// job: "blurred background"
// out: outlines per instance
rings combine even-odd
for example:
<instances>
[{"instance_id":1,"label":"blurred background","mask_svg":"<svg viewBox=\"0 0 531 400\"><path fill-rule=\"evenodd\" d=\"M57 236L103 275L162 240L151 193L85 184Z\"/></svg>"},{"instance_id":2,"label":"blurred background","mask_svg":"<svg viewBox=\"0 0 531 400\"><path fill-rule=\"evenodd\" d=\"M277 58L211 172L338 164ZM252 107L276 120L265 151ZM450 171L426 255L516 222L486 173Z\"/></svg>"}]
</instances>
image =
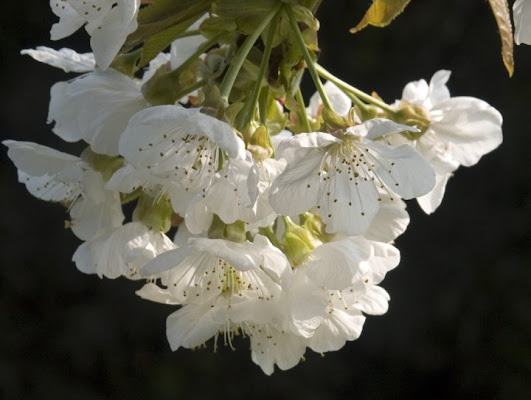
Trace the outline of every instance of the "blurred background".
<instances>
[{"instance_id":1,"label":"blurred background","mask_svg":"<svg viewBox=\"0 0 531 400\"><path fill-rule=\"evenodd\" d=\"M504 143L497 151L484 157L476 167L459 169L449 184L443 204L432 216L424 216L414 201L407 204L412 220L408 232L396 242L403 256L400 266L389 274L382 285L391 295L390 311L384 316L368 318L360 339L323 358L308 350L305 361L286 373L278 370L269 378L251 361L247 342L240 341L235 352L225 349L214 355L213 350L171 352L165 337L165 320L174 308L141 300L134 293L140 282L102 280L78 272L70 258L80 242L62 226L66 216L63 207L33 199L17 181L15 168L1 149L0 300L0 399L175 399L181 396L234 398L377 399L409 399L423 397L433 399L531 399L531 357L530 156L531 45L515 48L516 71L510 80L501 62L498 30L486 0L412 1L404 13L386 29L368 28L354 36L348 33L371 3L367 0L325 0L318 14L321 24L322 65L364 91L377 91L388 103L401 96L402 87L409 81L426 78L442 68L454 71L449 84L452 95L470 95L487 101L504 115ZM81 146L61 142L46 123L50 87L53 83L75 77L18 54L21 49L44 45L88 51L88 40L83 31L56 44L49 41L49 30L55 19L47 1L21 0L3 3L0 18L1 89L0 138L33 141L77 154Z\"/></svg>"}]
</instances>

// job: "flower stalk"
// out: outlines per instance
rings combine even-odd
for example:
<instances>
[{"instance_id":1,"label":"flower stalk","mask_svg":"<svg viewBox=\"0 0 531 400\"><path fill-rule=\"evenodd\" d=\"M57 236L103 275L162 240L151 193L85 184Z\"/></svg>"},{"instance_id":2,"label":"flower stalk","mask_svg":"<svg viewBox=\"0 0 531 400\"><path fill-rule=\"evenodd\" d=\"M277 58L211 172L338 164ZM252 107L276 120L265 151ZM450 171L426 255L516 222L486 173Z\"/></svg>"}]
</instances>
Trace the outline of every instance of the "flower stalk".
<instances>
[{"instance_id":1,"label":"flower stalk","mask_svg":"<svg viewBox=\"0 0 531 400\"><path fill-rule=\"evenodd\" d=\"M292 10L288 5L284 9L287 15L291 30L294 35L300 50L306 63L307 67L315 86L319 93L322 99L324 106L329 109L333 111L333 107L323 86L318 74L315 63L307 47L303 36Z\"/></svg>"},{"instance_id":2,"label":"flower stalk","mask_svg":"<svg viewBox=\"0 0 531 400\"><path fill-rule=\"evenodd\" d=\"M220 98L223 104L228 105L229 103L229 96L237 76L242 66L250 51L261 34L270 22L278 12L282 4L279 4L269 12L257 26L255 30L247 37L238 51L232 60L230 65L224 77L220 87Z\"/></svg>"}]
</instances>

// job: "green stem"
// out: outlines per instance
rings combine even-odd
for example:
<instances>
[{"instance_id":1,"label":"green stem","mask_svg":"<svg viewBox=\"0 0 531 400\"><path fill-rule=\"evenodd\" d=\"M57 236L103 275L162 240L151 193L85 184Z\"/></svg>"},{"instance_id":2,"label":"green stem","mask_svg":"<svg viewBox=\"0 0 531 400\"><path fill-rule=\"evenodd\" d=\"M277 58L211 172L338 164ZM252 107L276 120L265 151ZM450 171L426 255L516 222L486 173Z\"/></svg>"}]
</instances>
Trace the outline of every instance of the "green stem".
<instances>
[{"instance_id":1,"label":"green stem","mask_svg":"<svg viewBox=\"0 0 531 400\"><path fill-rule=\"evenodd\" d=\"M262 125L266 125L267 121L268 110L269 102L269 86L266 86L264 90L261 93L261 95L259 99L259 107L260 121Z\"/></svg>"},{"instance_id":2,"label":"green stem","mask_svg":"<svg viewBox=\"0 0 531 400\"><path fill-rule=\"evenodd\" d=\"M397 110L387 104L352 86L338 78L329 72L320 65L316 64L315 67L320 76L332 82L344 91L351 93L360 99L366 102L374 105L392 114L396 114Z\"/></svg>"},{"instance_id":3,"label":"green stem","mask_svg":"<svg viewBox=\"0 0 531 400\"><path fill-rule=\"evenodd\" d=\"M215 36L204 43L188 58L178 67L174 70L169 73L172 77L178 78L183 71L200 56L213 46L218 43L220 38L224 33L220 33Z\"/></svg>"},{"instance_id":4,"label":"green stem","mask_svg":"<svg viewBox=\"0 0 531 400\"><path fill-rule=\"evenodd\" d=\"M227 71L220 87L220 96L223 102L228 103L228 99L237 76L248 54L263 31L272 19L277 13L281 6L280 2L279 5L276 7L262 20L253 33L246 38L238 52L233 59Z\"/></svg>"},{"instance_id":5,"label":"green stem","mask_svg":"<svg viewBox=\"0 0 531 400\"><path fill-rule=\"evenodd\" d=\"M260 94L263 80L266 75L269 64L270 55L271 55L274 36L278 23L278 12L276 17L272 20L267 34L265 46L261 62L257 79L255 83L251 94L243 109L239 114L236 120L236 129L242 132L250 122L255 112L257 104Z\"/></svg>"},{"instance_id":6,"label":"green stem","mask_svg":"<svg viewBox=\"0 0 531 400\"><path fill-rule=\"evenodd\" d=\"M199 89L204 86L208 83L208 79L204 79L200 80L193 84L189 86L184 88L175 95L175 97L176 101L177 101L186 95L194 91L195 90Z\"/></svg>"},{"instance_id":7,"label":"green stem","mask_svg":"<svg viewBox=\"0 0 531 400\"><path fill-rule=\"evenodd\" d=\"M304 127L308 133L312 131L311 127L310 122L306 113L305 105L301 90L299 88L296 93L296 99L300 106L299 115L304 126Z\"/></svg>"},{"instance_id":8,"label":"green stem","mask_svg":"<svg viewBox=\"0 0 531 400\"><path fill-rule=\"evenodd\" d=\"M367 104L366 104L362 101L355 95L352 93L348 92L344 93L350 98L350 100L362 110L364 111L368 111L368 109Z\"/></svg>"},{"instance_id":9,"label":"green stem","mask_svg":"<svg viewBox=\"0 0 531 400\"><path fill-rule=\"evenodd\" d=\"M309 72L316 87L320 95L322 100L325 107L333 111L333 108L329 100L315 67L315 63L310 54L307 47L299 27L292 10L288 5L285 8L291 28L293 34L294 34L300 49L307 65Z\"/></svg>"},{"instance_id":10,"label":"green stem","mask_svg":"<svg viewBox=\"0 0 531 400\"><path fill-rule=\"evenodd\" d=\"M182 38L188 37L201 35L201 34L200 30L196 29L194 30L188 30L177 36L174 40L176 40Z\"/></svg>"}]
</instances>

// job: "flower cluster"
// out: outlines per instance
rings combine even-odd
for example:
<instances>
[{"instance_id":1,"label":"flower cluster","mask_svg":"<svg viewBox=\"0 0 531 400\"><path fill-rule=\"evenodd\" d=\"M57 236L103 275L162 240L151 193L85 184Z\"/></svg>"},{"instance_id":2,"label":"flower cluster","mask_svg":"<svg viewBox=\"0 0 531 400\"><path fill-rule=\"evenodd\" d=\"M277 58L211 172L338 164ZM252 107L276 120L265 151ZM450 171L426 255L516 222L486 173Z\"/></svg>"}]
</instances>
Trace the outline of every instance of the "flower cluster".
<instances>
[{"instance_id":1,"label":"flower cluster","mask_svg":"<svg viewBox=\"0 0 531 400\"><path fill-rule=\"evenodd\" d=\"M390 105L339 80L315 62L317 23L309 0L288 4L272 1L235 9L236 1L198 1L190 8L178 1L164 12L164 1L142 8L139 0L51 0L51 8L61 20L52 27L52 39L65 37L84 25L91 38L93 53L79 54L69 49L54 50L46 47L22 51L37 60L80 76L52 86L49 117L53 132L67 142L83 141L88 145L79 157L34 143L4 141L21 181L36 198L64 204L70 216L68 227L83 241L72 257L79 271L112 279L119 277L145 281L136 294L147 300L179 306L167 319L167 337L172 349L200 347L209 340L232 347L237 345L236 335L249 338L252 359L267 374L297 365L308 347L318 353L334 351L360 336L366 316L386 313L390 296L380 285L387 272L399 265L399 253L392 243L407 227L409 218L404 200L417 199L424 212L431 213L440 205L448 179L460 165L471 166L502 142L502 116L484 101L469 97L451 97L447 88L448 71L438 71L428 83L423 80L407 84L400 100ZM308 67L318 91L306 105L300 92L301 65ZM164 39L172 35L171 51L164 54ZM141 53L130 44L144 43ZM328 81L322 86L319 75Z\"/></svg>"}]
</instances>

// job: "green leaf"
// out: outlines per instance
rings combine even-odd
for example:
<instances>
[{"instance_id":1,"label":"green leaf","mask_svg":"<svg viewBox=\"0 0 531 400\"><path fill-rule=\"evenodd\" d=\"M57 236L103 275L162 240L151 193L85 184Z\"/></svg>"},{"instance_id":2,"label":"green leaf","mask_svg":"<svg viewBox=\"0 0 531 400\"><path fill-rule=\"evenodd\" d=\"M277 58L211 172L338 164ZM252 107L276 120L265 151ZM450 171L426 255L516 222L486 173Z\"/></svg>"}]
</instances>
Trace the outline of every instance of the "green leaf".
<instances>
[{"instance_id":1,"label":"green leaf","mask_svg":"<svg viewBox=\"0 0 531 400\"><path fill-rule=\"evenodd\" d=\"M360 22L355 27L350 29L350 33L355 33L370 25L378 27L384 27L388 25L403 11L410 1L411 0L374 0L372 4Z\"/></svg>"},{"instance_id":2,"label":"green leaf","mask_svg":"<svg viewBox=\"0 0 531 400\"><path fill-rule=\"evenodd\" d=\"M211 38L217 35L221 32L232 32L237 29L237 25L234 19L214 16L212 16L203 21L200 26L200 31L206 38Z\"/></svg>"},{"instance_id":3,"label":"green leaf","mask_svg":"<svg viewBox=\"0 0 531 400\"><path fill-rule=\"evenodd\" d=\"M182 23L176 25L159 33L145 39L140 60L138 63L138 69L146 65L162 51L166 48L176 39L192 25L195 21L193 18Z\"/></svg>"},{"instance_id":4,"label":"green leaf","mask_svg":"<svg viewBox=\"0 0 531 400\"><path fill-rule=\"evenodd\" d=\"M218 0L212 6L212 12L218 16L230 18L236 18L247 15L266 14L278 5L278 0Z\"/></svg>"},{"instance_id":5,"label":"green leaf","mask_svg":"<svg viewBox=\"0 0 531 400\"><path fill-rule=\"evenodd\" d=\"M129 35L124 45L124 51L127 51L137 46L152 36L189 20L195 21L208 11L213 0L158 0L149 6L142 9L139 13L138 21L139 25L136 31Z\"/></svg>"},{"instance_id":6,"label":"green leaf","mask_svg":"<svg viewBox=\"0 0 531 400\"><path fill-rule=\"evenodd\" d=\"M498 26L502 47L502 58L510 78L513 74L514 70L513 45L513 33L509 9L507 0L489 0L489 2Z\"/></svg>"},{"instance_id":7,"label":"green leaf","mask_svg":"<svg viewBox=\"0 0 531 400\"><path fill-rule=\"evenodd\" d=\"M198 0L156 0L147 7L142 8L139 12L138 17L138 24L144 24L158 22L178 13L194 5Z\"/></svg>"}]
</instances>

